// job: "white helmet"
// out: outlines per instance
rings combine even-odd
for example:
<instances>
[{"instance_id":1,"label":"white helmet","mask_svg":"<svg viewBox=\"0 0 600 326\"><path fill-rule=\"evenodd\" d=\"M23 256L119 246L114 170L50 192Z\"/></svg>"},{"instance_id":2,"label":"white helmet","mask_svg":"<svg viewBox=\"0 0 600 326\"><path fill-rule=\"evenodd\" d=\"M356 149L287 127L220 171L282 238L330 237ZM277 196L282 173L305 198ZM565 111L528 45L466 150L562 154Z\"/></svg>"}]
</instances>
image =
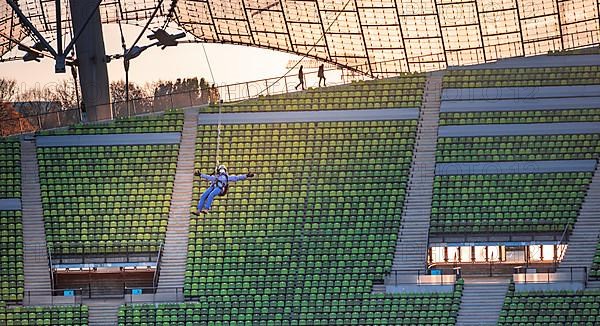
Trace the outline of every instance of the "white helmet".
<instances>
[{"instance_id":1,"label":"white helmet","mask_svg":"<svg viewBox=\"0 0 600 326\"><path fill-rule=\"evenodd\" d=\"M225 165L220 165L215 169L217 170L215 170L217 174L225 174L227 173L227 169Z\"/></svg>"}]
</instances>

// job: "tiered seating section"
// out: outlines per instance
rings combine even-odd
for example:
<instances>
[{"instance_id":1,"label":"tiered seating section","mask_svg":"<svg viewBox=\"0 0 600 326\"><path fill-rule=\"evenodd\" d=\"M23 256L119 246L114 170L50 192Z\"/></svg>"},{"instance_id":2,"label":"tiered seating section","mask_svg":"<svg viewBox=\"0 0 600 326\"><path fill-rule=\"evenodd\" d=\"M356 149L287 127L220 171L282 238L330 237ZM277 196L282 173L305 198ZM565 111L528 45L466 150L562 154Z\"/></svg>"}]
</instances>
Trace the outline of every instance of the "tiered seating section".
<instances>
[{"instance_id":1,"label":"tiered seating section","mask_svg":"<svg viewBox=\"0 0 600 326\"><path fill-rule=\"evenodd\" d=\"M579 85L596 85L600 84L600 65L598 66L560 67L526 68L498 69L464 70L449 70L443 80L445 88L464 88L491 87L556 86Z\"/></svg>"},{"instance_id":2,"label":"tiered seating section","mask_svg":"<svg viewBox=\"0 0 600 326\"><path fill-rule=\"evenodd\" d=\"M179 145L160 145L100 146L68 147L46 147L38 148L38 161L47 240L54 254L93 254L156 251L165 234L168 217Z\"/></svg>"},{"instance_id":3,"label":"tiered seating section","mask_svg":"<svg viewBox=\"0 0 600 326\"><path fill-rule=\"evenodd\" d=\"M416 120L397 121L298 123L228 125L223 127L221 161L227 163L231 174L257 173L257 177L232 186L226 198L218 199L210 214L190 219L190 241L184 294L195 303L123 306L119 312L119 325L166 325L174 323L248 325L350 325L455 324L463 285L458 283L454 292L419 294L371 294L372 281L383 277L391 268L414 142ZM209 172L214 164L213 151L216 145L216 126L200 126L196 150L196 168ZM208 184L202 183L193 190L195 200Z\"/></svg>"},{"instance_id":4,"label":"tiered seating section","mask_svg":"<svg viewBox=\"0 0 600 326\"><path fill-rule=\"evenodd\" d=\"M436 158L438 162L469 162L492 161L519 161L542 160L573 160L596 159L600 150L600 134L565 134L563 135L531 135L487 137L452 137L439 139Z\"/></svg>"},{"instance_id":5,"label":"tiered seating section","mask_svg":"<svg viewBox=\"0 0 600 326\"><path fill-rule=\"evenodd\" d=\"M43 131L39 132L40 135L61 135L84 134L111 134L134 133L149 133L172 132L180 132L183 125L183 112L180 110L169 110L160 115L140 116L125 118L119 118L106 123L81 124L72 126L67 129Z\"/></svg>"},{"instance_id":6,"label":"tiered seating section","mask_svg":"<svg viewBox=\"0 0 600 326\"><path fill-rule=\"evenodd\" d=\"M0 301L8 301L13 302L22 300L23 296L24 279L23 264L23 241L22 218L21 211L0 211ZM20 199L21 193L20 142L16 139L7 138L5 139L0 139L0 199L6 199L11 198Z\"/></svg>"},{"instance_id":7,"label":"tiered seating section","mask_svg":"<svg viewBox=\"0 0 600 326\"><path fill-rule=\"evenodd\" d=\"M509 291L500 315L499 326L518 325L596 325L600 322L600 291L596 290L587 290L578 292L567 291L555 292L551 291L545 292L517 292Z\"/></svg>"},{"instance_id":8,"label":"tiered seating section","mask_svg":"<svg viewBox=\"0 0 600 326\"><path fill-rule=\"evenodd\" d=\"M439 323L454 323L459 294L452 294L433 303L423 304L423 300L436 295L414 296L414 302L402 296L371 295L372 281L383 277L391 268L415 136L416 120L400 121L342 122L239 125L227 125L222 132L222 162L227 162L231 174L257 172L257 178L232 186L226 198L218 199L210 215L191 218L188 262L184 294L189 298L201 302L187 314L191 318L209 318L213 320L262 324L292 319L297 324L369 324L375 322L383 324L417 323L428 318L438 318ZM212 152L216 145L216 126L200 126L197 145L197 168L210 171L214 164ZM194 190L194 199L206 187L205 183ZM179 312L168 312L173 317Z\"/></svg>"},{"instance_id":9,"label":"tiered seating section","mask_svg":"<svg viewBox=\"0 0 600 326\"><path fill-rule=\"evenodd\" d=\"M528 123L546 123L569 122L596 122L600 121L600 109L562 109L558 110L542 110L520 111L500 111L478 112L440 112L440 125L462 125L485 124L505 124Z\"/></svg>"},{"instance_id":10,"label":"tiered seating section","mask_svg":"<svg viewBox=\"0 0 600 326\"><path fill-rule=\"evenodd\" d=\"M596 250L591 269L589 273L588 277L595 280L600 280L600 241L597 245Z\"/></svg>"},{"instance_id":11,"label":"tiered seating section","mask_svg":"<svg viewBox=\"0 0 600 326\"><path fill-rule=\"evenodd\" d=\"M592 176L591 172L574 172L570 173L508 174L462 175L435 176L430 230L435 233L494 232L539 232L562 231L567 223L573 226Z\"/></svg>"},{"instance_id":12,"label":"tiered seating section","mask_svg":"<svg viewBox=\"0 0 600 326\"><path fill-rule=\"evenodd\" d=\"M23 236L21 211L0 211L0 301L18 301L23 300L24 288L23 251Z\"/></svg>"},{"instance_id":13,"label":"tiered seating section","mask_svg":"<svg viewBox=\"0 0 600 326\"><path fill-rule=\"evenodd\" d=\"M73 306L32 307L23 307L5 308L0 301L0 325L54 325L77 326L88 326L88 307L79 305Z\"/></svg>"},{"instance_id":14,"label":"tiered seating section","mask_svg":"<svg viewBox=\"0 0 600 326\"><path fill-rule=\"evenodd\" d=\"M5 198L21 198L21 178L20 159L20 142L16 139L0 139L0 199Z\"/></svg>"},{"instance_id":15,"label":"tiered seating section","mask_svg":"<svg viewBox=\"0 0 600 326\"><path fill-rule=\"evenodd\" d=\"M227 104L222 108L223 112L254 112L277 111L341 110L420 107L426 78L424 74L410 74L401 77L362 82L357 82L343 86L312 89L306 91L288 94L265 97L233 104ZM216 107L200 108L207 112L219 112Z\"/></svg>"},{"instance_id":16,"label":"tiered seating section","mask_svg":"<svg viewBox=\"0 0 600 326\"><path fill-rule=\"evenodd\" d=\"M205 324L211 324L248 325L454 325L457 312L459 308L462 289L462 285L456 285L456 291L448 293L428 293L412 294L408 293L395 295L371 294L365 300L356 299L351 301L335 300L327 303L327 297L316 302L327 305L323 312L312 312L313 308L307 307L304 311L295 312L283 301L276 302L277 307L268 307L260 306L252 307L234 306L223 303L217 305L213 302L149 305L123 305L119 311L119 325L142 325ZM268 311L275 311L272 318L265 320L257 319L257 316L266 315Z\"/></svg>"},{"instance_id":17,"label":"tiered seating section","mask_svg":"<svg viewBox=\"0 0 600 326\"><path fill-rule=\"evenodd\" d=\"M591 179L591 173L564 173L460 175L437 176L435 180L431 233L522 232L561 232L569 222L572 228ZM441 112L440 117L440 126L511 124L522 124L523 135L454 137L439 137L435 159L439 163L508 162L519 161L570 160L597 159L600 152L600 134L565 134L527 135L527 124L600 121L600 108L583 109L567 107L563 109L478 112ZM529 68L473 70L449 70L444 77L444 88L525 87L583 85L600 84L600 66L579 67Z\"/></svg>"}]
</instances>

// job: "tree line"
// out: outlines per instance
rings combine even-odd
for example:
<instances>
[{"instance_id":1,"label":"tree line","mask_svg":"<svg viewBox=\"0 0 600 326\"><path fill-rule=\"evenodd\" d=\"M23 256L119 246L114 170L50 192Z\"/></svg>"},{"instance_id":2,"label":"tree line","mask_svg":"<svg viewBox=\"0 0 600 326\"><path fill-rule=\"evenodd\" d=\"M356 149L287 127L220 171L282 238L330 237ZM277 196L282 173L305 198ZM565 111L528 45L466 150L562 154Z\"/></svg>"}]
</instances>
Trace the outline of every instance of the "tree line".
<instances>
[{"instance_id":1,"label":"tree line","mask_svg":"<svg viewBox=\"0 0 600 326\"><path fill-rule=\"evenodd\" d=\"M151 83L139 84L131 82L129 84L129 112L125 112L128 108L126 104L126 93L125 82L121 80L111 82L109 87L115 116L123 116L129 114L136 114L144 112L159 111L170 108L205 104L211 101L211 88L209 84L204 78L199 79L194 77L178 79L174 81L158 81ZM19 111L22 116L30 116L59 111L79 109L81 105L80 91L72 80L64 80L42 86L28 87L21 85L14 79L0 78L0 103L20 103Z\"/></svg>"}]
</instances>

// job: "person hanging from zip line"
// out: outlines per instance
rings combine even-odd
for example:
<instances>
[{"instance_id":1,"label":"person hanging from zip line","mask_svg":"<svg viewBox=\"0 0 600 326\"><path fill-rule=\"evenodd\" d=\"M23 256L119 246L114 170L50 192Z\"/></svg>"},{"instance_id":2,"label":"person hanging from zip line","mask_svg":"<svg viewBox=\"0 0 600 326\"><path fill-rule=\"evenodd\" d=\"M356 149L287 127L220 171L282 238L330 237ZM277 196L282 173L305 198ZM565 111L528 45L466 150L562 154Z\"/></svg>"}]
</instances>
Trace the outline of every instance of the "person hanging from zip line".
<instances>
[{"instance_id":1,"label":"person hanging from zip line","mask_svg":"<svg viewBox=\"0 0 600 326\"><path fill-rule=\"evenodd\" d=\"M228 193L229 183L245 180L254 177L255 173L249 173L242 175L236 175L232 176L228 175L226 165L219 165L215 170L213 175L204 174L197 170L195 171L195 175L200 176L201 178L211 182L210 186L206 189L199 199L196 212L193 212L194 215L200 215L200 213L207 214L210 210L215 197L220 196L224 196Z\"/></svg>"}]
</instances>

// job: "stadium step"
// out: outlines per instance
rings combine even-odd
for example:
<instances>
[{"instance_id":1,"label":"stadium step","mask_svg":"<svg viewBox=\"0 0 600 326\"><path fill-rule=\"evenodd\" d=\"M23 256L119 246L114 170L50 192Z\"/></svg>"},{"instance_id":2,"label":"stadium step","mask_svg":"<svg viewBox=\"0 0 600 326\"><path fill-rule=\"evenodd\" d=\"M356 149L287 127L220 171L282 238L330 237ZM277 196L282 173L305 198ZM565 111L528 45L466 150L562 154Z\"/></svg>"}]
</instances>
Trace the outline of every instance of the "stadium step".
<instances>
[{"instance_id":1,"label":"stadium step","mask_svg":"<svg viewBox=\"0 0 600 326\"><path fill-rule=\"evenodd\" d=\"M508 288L510 282L509 278L472 277L473 278L465 278L461 302L456 324L458 326L479 325L477 326L496 325L498 321L500 312L503 306L504 301Z\"/></svg>"},{"instance_id":2,"label":"stadium step","mask_svg":"<svg viewBox=\"0 0 600 326\"><path fill-rule=\"evenodd\" d=\"M87 299L81 302L89 307L88 314L88 322L90 326L112 326L117 325L118 321L118 310L121 305L125 303L123 299Z\"/></svg>"},{"instance_id":3,"label":"stadium step","mask_svg":"<svg viewBox=\"0 0 600 326\"><path fill-rule=\"evenodd\" d=\"M597 164L596 169L593 177L580 210L572 232L568 239L568 246L565 252L564 257L560 265L561 268L566 268L587 267L588 272L592 265L600 232L600 175Z\"/></svg>"},{"instance_id":4,"label":"stadium step","mask_svg":"<svg viewBox=\"0 0 600 326\"><path fill-rule=\"evenodd\" d=\"M392 273L403 273L414 275L419 271L424 272L426 265L427 249L432 197L432 188L435 171L435 150L437 143L437 135L443 74L439 72L428 74L423 103L421 110L408 185L408 194L404 201L404 207L401 225L398 236L392 269ZM388 277L389 282L393 280Z\"/></svg>"},{"instance_id":5,"label":"stadium step","mask_svg":"<svg viewBox=\"0 0 600 326\"><path fill-rule=\"evenodd\" d=\"M198 112L197 107L184 111L184 122L176 171L170 211L162 257L160 264L160 270L157 293L163 296L172 295L172 300L176 301L184 299L179 295L183 290L187 258L189 227L190 209L192 200L195 146L197 130Z\"/></svg>"},{"instance_id":6,"label":"stadium step","mask_svg":"<svg viewBox=\"0 0 600 326\"><path fill-rule=\"evenodd\" d=\"M51 281L43 215L37 158L37 152L35 140L21 140L22 187L24 190L22 194L22 202L24 271L24 287L25 295L24 304L29 305L39 305L51 303Z\"/></svg>"},{"instance_id":7,"label":"stadium step","mask_svg":"<svg viewBox=\"0 0 600 326\"><path fill-rule=\"evenodd\" d=\"M386 293L385 285L383 284L374 284L373 286L372 293Z\"/></svg>"},{"instance_id":8,"label":"stadium step","mask_svg":"<svg viewBox=\"0 0 600 326\"><path fill-rule=\"evenodd\" d=\"M589 289L595 289L600 290L600 281L589 281L587 284L586 288Z\"/></svg>"}]
</instances>

